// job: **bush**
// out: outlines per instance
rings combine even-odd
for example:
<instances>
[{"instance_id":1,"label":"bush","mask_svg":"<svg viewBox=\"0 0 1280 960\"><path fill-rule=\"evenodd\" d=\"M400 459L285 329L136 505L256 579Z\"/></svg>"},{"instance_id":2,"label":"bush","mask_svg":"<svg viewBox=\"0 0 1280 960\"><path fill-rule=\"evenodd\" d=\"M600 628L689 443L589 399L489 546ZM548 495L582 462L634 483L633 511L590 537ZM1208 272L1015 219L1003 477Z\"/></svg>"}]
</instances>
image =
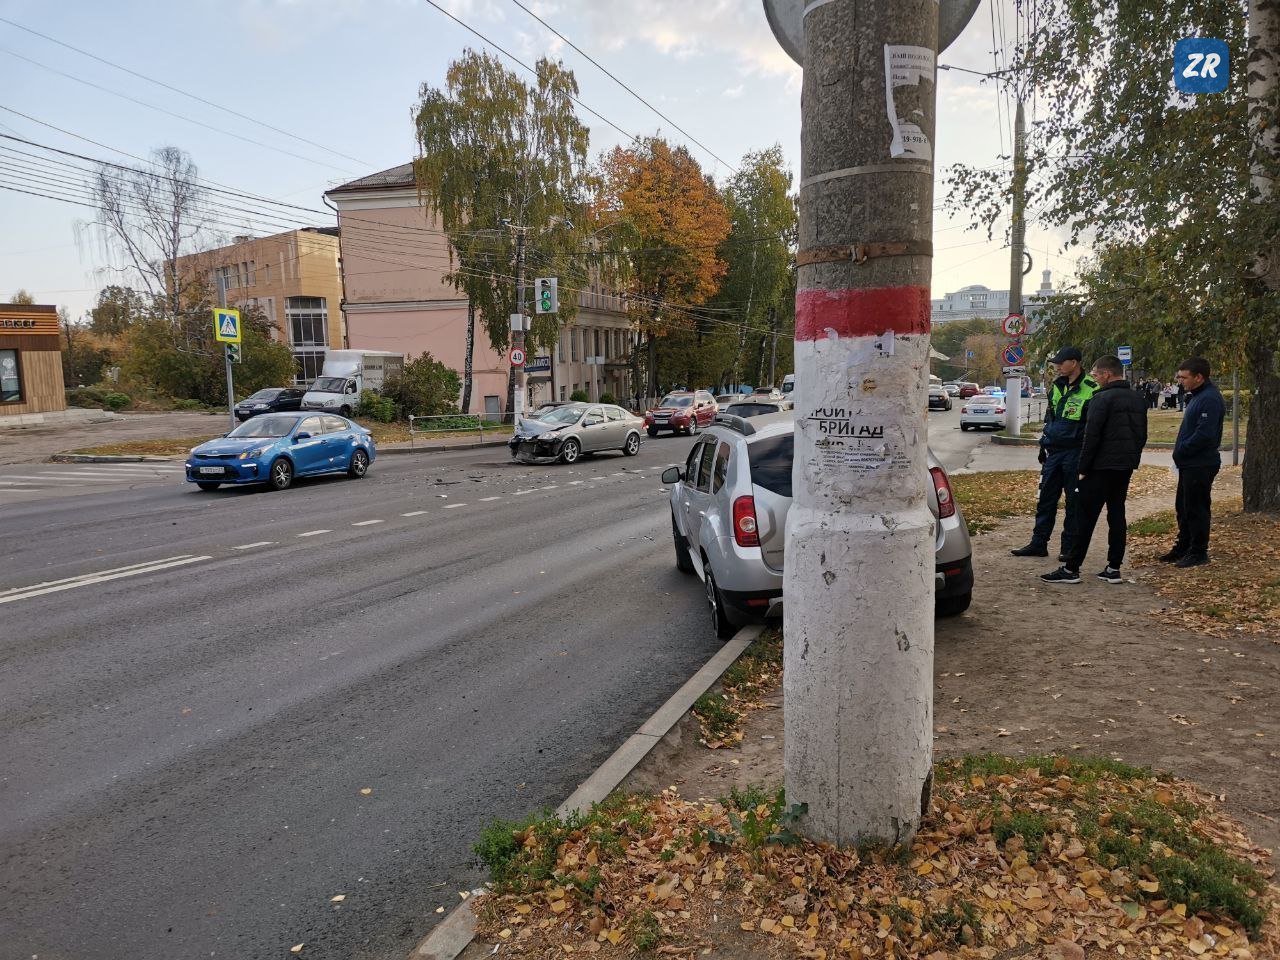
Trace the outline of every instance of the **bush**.
<instances>
[{"instance_id":1,"label":"bush","mask_svg":"<svg viewBox=\"0 0 1280 960\"><path fill-rule=\"evenodd\" d=\"M396 419L396 404L392 398L383 396L371 390L364 390L361 395L357 415L385 423L389 423Z\"/></svg>"},{"instance_id":2,"label":"bush","mask_svg":"<svg viewBox=\"0 0 1280 960\"><path fill-rule=\"evenodd\" d=\"M600 399L601 403L616 405L618 401L616 399L611 393L606 392L601 394Z\"/></svg>"},{"instance_id":3,"label":"bush","mask_svg":"<svg viewBox=\"0 0 1280 960\"><path fill-rule=\"evenodd\" d=\"M586 390L579 389L572 392L569 399L575 402L589 402L589 395Z\"/></svg>"},{"instance_id":4,"label":"bush","mask_svg":"<svg viewBox=\"0 0 1280 960\"><path fill-rule=\"evenodd\" d=\"M132 403L131 397L127 394L119 392L113 392L106 394L103 402L107 408L114 411L122 409L128 406Z\"/></svg>"},{"instance_id":5,"label":"bush","mask_svg":"<svg viewBox=\"0 0 1280 960\"><path fill-rule=\"evenodd\" d=\"M202 411L207 408L200 400L192 398L184 398L173 401L173 409L179 411Z\"/></svg>"},{"instance_id":6,"label":"bush","mask_svg":"<svg viewBox=\"0 0 1280 960\"><path fill-rule=\"evenodd\" d=\"M416 358L407 357L402 375L388 377L381 390L382 396L392 400L399 416L432 416L456 413L461 391L461 380L456 372L425 352Z\"/></svg>"},{"instance_id":7,"label":"bush","mask_svg":"<svg viewBox=\"0 0 1280 960\"><path fill-rule=\"evenodd\" d=\"M84 407L106 407L108 391L95 387L76 387L65 389L66 402L69 406Z\"/></svg>"}]
</instances>

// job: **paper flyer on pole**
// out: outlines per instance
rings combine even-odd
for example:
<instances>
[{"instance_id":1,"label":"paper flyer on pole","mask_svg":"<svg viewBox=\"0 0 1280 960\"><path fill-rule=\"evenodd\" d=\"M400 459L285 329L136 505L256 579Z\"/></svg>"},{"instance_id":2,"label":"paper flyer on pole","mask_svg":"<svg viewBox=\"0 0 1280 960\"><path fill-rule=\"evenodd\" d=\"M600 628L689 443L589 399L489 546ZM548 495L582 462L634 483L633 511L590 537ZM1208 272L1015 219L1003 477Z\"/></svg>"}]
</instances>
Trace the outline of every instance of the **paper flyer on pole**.
<instances>
[{"instance_id":1,"label":"paper flyer on pole","mask_svg":"<svg viewBox=\"0 0 1280 960\"><path fill-rule=\"evenodd\" d=\"M930 48L908 45L885 45L886 104L888 117L893 133L889 154L894 158L932 161L931 144L921 125L926 117L926 105L933 94L935 79L935 54Z\"/></svg>"}]
</instances>

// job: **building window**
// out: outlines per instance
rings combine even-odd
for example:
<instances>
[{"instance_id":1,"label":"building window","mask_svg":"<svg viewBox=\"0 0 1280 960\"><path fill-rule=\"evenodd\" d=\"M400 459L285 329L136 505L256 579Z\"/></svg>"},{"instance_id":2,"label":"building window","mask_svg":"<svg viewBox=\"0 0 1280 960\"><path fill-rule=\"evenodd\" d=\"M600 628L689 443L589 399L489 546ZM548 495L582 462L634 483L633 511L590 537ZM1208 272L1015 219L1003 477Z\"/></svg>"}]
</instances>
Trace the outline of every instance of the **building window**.
<instances>
[{"instance_id":1,"label":"building window","mask_svg":"<svg viewBox=\"0 0 1280 960\"><path fill-rule=\"evenodd\" d=\"M566 386L562 384L559 387L559 401L566 401Z\"/></svg>"},{"instance_id":2,"label":"building window","mask_svg":"<svg viewBox=\"0 0 1280 960\"><path fill-rule=\"evenodd\" d=\"M19 352L15 349L0 350L0 403L17 403L23 401L19 357Z\"/></svg>"},{"instance_id":3,"label":"building window","mask_svg":"<svg viewBox=\"0 0 1280 960\"><path fill-rule=\"evenodd\" d=\"M578 336L576 330L567 331L570 339L570 360L576 362L578 359Z\"/></svg>"},{"instance_id":4,"label":"building window","mask_svg":"<svg viewBox=\"0 0 1280 960\"><path fill-rule=\"evenodd\" d=\"M564 343L564 334L562 333L557 342L557 360L560 362L564 362L565 358Z\"/></svg>"},{"instance_id":5,"label":"building window","mask_svg":"<svg viewBox=\"0 0 1280 960\"><path fill-rule=\"evenodd\" d=\"M295 365L294 384L300 386L309 385L320 376L326 354L324 350L305 350L294 352Z\"/></svg>"},{"instance_id":6,"label":"building window","mask_svg":"<svg viewBox=\"0 0 1280 960\"><path fill-rule=\"evenodd\" d=\"M602 356L601 343L601 331L597 329L593 331L594 337L594 352L593 356Z\"/></svg>"},{"instance_id":7,"label":"building window","mask_svg":"<svg viewBox=\"0 0 1280 960\"><path fill-rule=\"evenodd\" d=\"M289 333L290 343L294 346L327 346L327 309L325 297L287 297L286 302L286 322Z\"/></svg>"}]
</instances>

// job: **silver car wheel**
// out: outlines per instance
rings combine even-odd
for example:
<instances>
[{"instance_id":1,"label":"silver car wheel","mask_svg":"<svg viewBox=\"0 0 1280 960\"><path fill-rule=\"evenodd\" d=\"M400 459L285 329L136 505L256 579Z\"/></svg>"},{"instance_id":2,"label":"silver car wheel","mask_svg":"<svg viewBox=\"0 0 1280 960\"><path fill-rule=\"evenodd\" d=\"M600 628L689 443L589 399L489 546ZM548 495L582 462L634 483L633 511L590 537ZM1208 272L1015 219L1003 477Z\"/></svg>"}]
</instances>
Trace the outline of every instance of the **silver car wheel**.
<instances>
[{"instance_id":1,"label":"silver car wheel","mask_svg":"<svg viewBox=\"0 0 1280 960\"><path fill-rule=\"evenodd\" d=\"M369 464L368 456L363 450L357 449L352 455L349 468L351 476L358 479L362 478L366 475Z\"/></svg>"},{"instance_id":2,"label":"silver car wheel","mask_svg":"<svg viewBox=\"0 0 1280 960\"><path fill-rule=\"evenodd\" d=\"M572 464L578 460L580 453L580 446L577 440L573 438L570 438L565 441L561 451L560 457L563 463L568 464Z\"/></svg>"},{"instance_id":3,"label":"silver car wheel","mask_svg":"<svg viewBox=\"0 0 1280 960\"><path fill-rule=\"evenodd\" d=\"M626 442L623 449L624 454L628 456L633 456L637 454L640 446L640 440L637 434L632 433L628 435Z\"/></svg>"}]
</instances>

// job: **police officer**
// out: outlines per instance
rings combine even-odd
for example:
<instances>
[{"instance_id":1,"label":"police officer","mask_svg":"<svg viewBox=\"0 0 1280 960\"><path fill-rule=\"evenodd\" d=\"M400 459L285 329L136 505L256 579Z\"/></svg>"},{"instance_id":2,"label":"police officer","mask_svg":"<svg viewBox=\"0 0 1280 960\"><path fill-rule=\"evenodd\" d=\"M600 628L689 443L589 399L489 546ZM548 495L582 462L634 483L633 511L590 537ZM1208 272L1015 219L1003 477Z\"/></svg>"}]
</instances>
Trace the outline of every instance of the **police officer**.
<instances>
[{"instance_id":1,"label":"police officer","mask_svg":"<svg viewBox=\"0 0 1280 960\"><path fill-rule=\"evenodd\" d=\"M1010 551L1016 557L1046 557L1060 499L1065 490L1066 500L1059 561L1066 562L1073 553L1075 530L1076 491L1080 450L1083 443L1087 405L1099 385L1084 373L1081 349L1074 347L1063 347L1051 360L1059 373L1050 390L1038 457L1042 469L1034 528L1030 544Z\"/></svg>"}]
</instances>

